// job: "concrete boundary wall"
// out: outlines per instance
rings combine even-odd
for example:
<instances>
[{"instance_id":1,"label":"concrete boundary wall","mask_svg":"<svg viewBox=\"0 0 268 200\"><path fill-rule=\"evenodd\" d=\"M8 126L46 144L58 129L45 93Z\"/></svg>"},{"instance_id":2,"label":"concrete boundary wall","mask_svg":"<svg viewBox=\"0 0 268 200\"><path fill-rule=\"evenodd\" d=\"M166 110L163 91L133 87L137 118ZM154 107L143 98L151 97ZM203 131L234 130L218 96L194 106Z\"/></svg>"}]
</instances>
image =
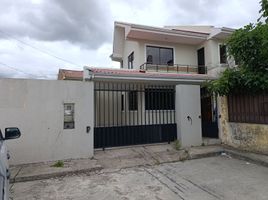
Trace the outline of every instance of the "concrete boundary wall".
<instances>
[{"instance_id":1,"label":"concrete boundary wall","mask_svg":"<svg viewBox=\"0 0 268 200\"><path fill-rule=\"evenodd\" d=\"M239 123L229 122L228 115L228 101L226 96L222 97L219 97L219 112L221 116L219 123L220 137L223 143L233 147L248 151L263 153L268 155L268 125L264 124L244 123Z\"/></svg>"},{"instance_id":2,"label":"concrete boundary wall","mask_svg":"<svg viewBox=\"0 0 268 200\"><path fill-rule=\"evenodd\" d=\"M75 158L87 158L93 156L94 116L94 86L93 82L62 81L46 80L5 79L0 79L0 127L3 133L5 127L18 127L21 131L22 135L19 139L6 141L11 155L10 164L15 164L30 163ZM64 103L74 103L75 129L63 129L64 111ZM87 134L86 127L91 126L91 131Z\"/></svg>"}]
</instances>

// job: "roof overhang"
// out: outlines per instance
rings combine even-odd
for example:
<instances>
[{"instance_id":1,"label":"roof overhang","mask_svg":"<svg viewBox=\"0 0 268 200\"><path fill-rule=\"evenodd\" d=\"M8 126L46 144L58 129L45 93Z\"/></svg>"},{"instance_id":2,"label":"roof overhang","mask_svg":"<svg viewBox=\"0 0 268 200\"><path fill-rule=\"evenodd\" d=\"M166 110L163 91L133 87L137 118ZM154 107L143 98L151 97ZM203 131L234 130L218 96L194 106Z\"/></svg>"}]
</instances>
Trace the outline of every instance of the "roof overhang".
<instances>
[{"instance_id":1,"label":"roof overhang","mask_svg":"<svg viewBox=\"0 0 268 200\"><path fill-rule=\"evenodd\" d=\"M122 61L122 55L117 54L115 53L114 53L110 55L110 57L112 60L113 61L117 61L118 62Z\"/></svg>"},{"instance_id":2,"label":"roof overhang","mask_svg":"<svg viewBox=\"0 0 268 200\"><path fill-rule=\"evenodd\" d=\"M147 40L163 42L177 43L184 44L196 45L200 44L205 41L206 41L209 34L205 33L200 33L191 31L175 30L171 30L166 28L162 28L147 26L140 25L134 24L122 23L116 22L116 26L120 27L125 26L125 38L130 39L134 39Z\"/></svg>"},{"instance_id":3,"label":"roof overhang","mask_svg":"<svg viewBox=\"0 0 268 200\"><path fill-rule=\"evenodd\" d=\"M234 29L224 27L222 28L216 29L215 31L211 33L208 39L216 39L223 40L231 36L231 34L236 30Z\"/></svg>"},{"instance_id":4,"label":"roof overhang","mask_svg":"<svg viewBox=\"0 0 268 200\"><path fill-rule=\"evenodd\" d=\"M136 28L131 28L126 38L133 39L149 40L162 42L177 43L184 44L197 45L205 41L206 41L207 37L206 35L197 34L191 35L193 34L186 34L180 31L173 31L153 30L147 30Z\"/></svg>"}]
</instances>

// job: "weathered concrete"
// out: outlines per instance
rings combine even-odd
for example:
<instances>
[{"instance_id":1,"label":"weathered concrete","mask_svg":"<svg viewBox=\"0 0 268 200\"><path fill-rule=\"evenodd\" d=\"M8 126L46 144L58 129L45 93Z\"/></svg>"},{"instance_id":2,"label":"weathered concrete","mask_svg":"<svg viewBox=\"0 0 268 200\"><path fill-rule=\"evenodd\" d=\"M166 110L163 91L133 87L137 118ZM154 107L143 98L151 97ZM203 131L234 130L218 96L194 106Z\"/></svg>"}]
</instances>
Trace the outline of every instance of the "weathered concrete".
<instances>
[{"instance_id":1,"label":"weathered concrete","mask_svg":"<svg viewBox=\"0 0 268 200\"><path fill-rule=\"evenodd\" d=\"M95 175L88 176L85 174L73 176L68 176L63 178L38 181L15 183L11 189L11 196L14 200L35 199L42 199L46 200L53 199L76 199L80 200L87 199L107 199L111 200L116 199L155 199L176 200L180 199L188 200L233 199L253 200L251 199L266 200L268 195L267 185L268 173L268 168L248 163L244 161L233 159L226 156L214 157L181 162L161 164L150 167L137 167L107 172L101 172Z\"/></svg>"},{"instance_id":2,"label":"weathered concrete","mask_svg":"<svg viewBox=\"0 0 268 200\"><path fill-rule=\"evenodd\" d=\"M259 124L237 123L232 123L228 122L228 108L227 99L226 97L223 97L219 98L219 113L221 114L220 123L220 137L223 143L234 147L237 148L244 150L263 153L268 154L268 125Z\"/></svg>"},{"instance_id":3,"label":"weathered concrete","mask_svg":"<svg viewBox=\"0 0 268 200\"><path fill-rule=\"evenodd\" d=\"M162 163L166 163L175 162L182 160L206 157L211 156L219 155L224 149L220 146L213 146L197 147L179 151L175 150L173 144L170 145L166 144L162 144L158 145L134 146L126 148L117 148L104 151L96 151L94 159L84 159L68 160L64 161L64 167L57 168L52 166L55 162L38 163L34 164L18 165L11 167L11 182L18 182L35 180L46 179L53 177L57 177L62 176L69 174L76 174L88 172L99 171L101 168L105 171L141 166L149 166L158 165Z\"/></svg>"},{"instance_id":4,"label":"weathered concrete","mask_svg":"<svg viewBox=\"0 0 268 200\"><path fill-rule=\"evenodd\" d=\"M73 160L68 160L64 161L64 166L62 167L53 167L54 162L39 163L31 164L27 164L21 165L11 166L10 171L11 169L11 176L10 183L17 182L30 181L35 180L39 180L51 178L64 176L72 174L86 173L94 171L98 171L102 169L102 168L97 162L97 160L91 159L77 159Z\"/></svg>"}]
</instances>

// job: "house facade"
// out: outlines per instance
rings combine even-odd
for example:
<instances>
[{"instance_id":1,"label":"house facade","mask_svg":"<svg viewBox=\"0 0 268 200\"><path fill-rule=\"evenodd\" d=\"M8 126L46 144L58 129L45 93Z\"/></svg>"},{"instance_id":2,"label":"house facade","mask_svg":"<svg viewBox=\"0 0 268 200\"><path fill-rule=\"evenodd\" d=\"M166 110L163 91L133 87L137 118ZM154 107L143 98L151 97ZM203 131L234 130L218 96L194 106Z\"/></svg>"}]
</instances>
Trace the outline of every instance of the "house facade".
<instances>
[{"instance_id":1,"label":"house facade","mask_svg":"<svg viewBox=\"0 0 268 200\"><path fill-rule=\"evenodd\" d=\"M111 58L121 63L121 69L83 67L83 71L60 70L58 80L37 80L1 79L1 90L3 94L1 100L1 128L7 127L18 126L22 132L22 137L18 140L9 142L8 146L13 156L12 164L19 164L75 158L85 158L94 156L94 149L121 146L169 142L178 139L183 147L201 145L204 137L218 138L218 118L216 98L210 96L202 89L202 85L205 81L215 79L215 74L226 66L231 64L226 57L225 48L222 44L227 36L231 34L231 29L224 28L218 29L211 27L171 27L159 28L115 22L114 46Z\"/></svg>"},{"instance_id":2,"label":"house facade","mask_svg":"<svg viewBox=\"0 0 268 200\"><path fill-rule=\"evenodd\" d=\"M120 62L120 67L124 69L140 69L173 73L197 73L202 74L206 73L215 75L227 66L236 64L232 59L228 59L226 53L226 47L224 43L226 39L234 30L227 27L218 28L211 26L167 26L162 28L119 22L115 22L114 27L114 34L113 51L111 56L111 60Z\"/></svg>"}]
</instances>

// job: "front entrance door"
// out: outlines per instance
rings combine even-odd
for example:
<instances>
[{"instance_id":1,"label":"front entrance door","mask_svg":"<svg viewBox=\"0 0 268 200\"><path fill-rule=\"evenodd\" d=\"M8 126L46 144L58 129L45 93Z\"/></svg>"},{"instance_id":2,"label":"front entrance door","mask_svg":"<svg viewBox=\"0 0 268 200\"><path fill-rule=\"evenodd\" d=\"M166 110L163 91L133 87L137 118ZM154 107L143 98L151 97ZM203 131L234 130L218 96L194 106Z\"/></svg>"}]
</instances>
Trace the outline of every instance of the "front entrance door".
<instances>
[{"instance_id":1,"label":"front entrance door","mask_svg":"<svg viewBox=\"0 0 268 200\"><path fill-rule=\"evenodd\" d=\"M197 50L198 66L198 73L200 74L204 74L206 73L205 62L205 52L204 47L202 48L198 50Z\"/></svg>"},{"instance_id":2,"label":"front entrance door","mask_svg":"<svg viewBox=\"0 0 268 200\"><path fill-rule=\"evenodd\" d=\"M217 108L216 97L212 95L209 94L205 88L201 88L201 105L202 125L202 137L217 138L218 138L218 127L217 112Z\"/></svg>"}]
</instances>

